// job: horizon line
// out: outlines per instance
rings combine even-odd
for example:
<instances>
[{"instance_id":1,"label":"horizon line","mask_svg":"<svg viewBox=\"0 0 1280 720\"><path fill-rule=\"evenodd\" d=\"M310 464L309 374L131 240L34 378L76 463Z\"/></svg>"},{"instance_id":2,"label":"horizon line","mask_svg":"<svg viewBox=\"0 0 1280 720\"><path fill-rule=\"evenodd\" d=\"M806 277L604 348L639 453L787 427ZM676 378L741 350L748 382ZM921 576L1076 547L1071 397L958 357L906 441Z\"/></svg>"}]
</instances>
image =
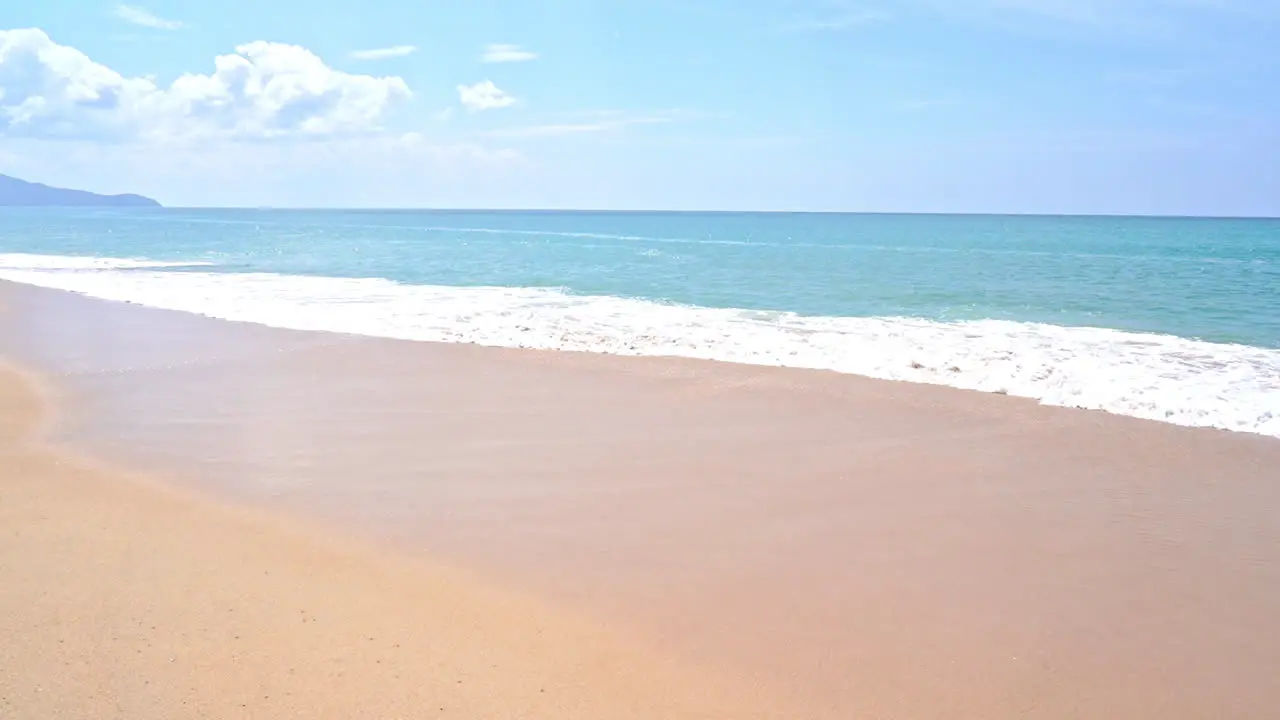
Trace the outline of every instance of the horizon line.
<instances>
[{"instance_id":1,"label":"horizon line","mask_svg":"<svg viewBox=\"0 0 1280 720\"><path fill-rule=\"evenodd\" d=\"M574 214L726 214L820 215L1008 217L1079 218L1191 219L1217 220L1280 220L1280 215L1241 215L1099 212L1002 212L980 211L894 211L872 210L742 210L720 209L621 209L575 208L497 207L353 207L327 206L175 206L162 205L159 209L178 210L217 210L375 212L477 213ZM153 210L158 208L118 208L128 210Z\"/></svg>"},{"instance_id":2,"label":"horizon line","mask_svg":"<svg viewBox=\"0 0 1280 720\"><path fill-rule=\"evenodd\" d=\"M163 210L210 211L354 212L427 213L556 214L622 214L677 215L852 215L877 216L969 217L1104 218L1213 220L1280 220L1280 214L1190 214L1102 212L1009 212L987 211L904 211L882 210L776 210L710 209L649 209L581 208L493 207L432 207L320 206L290 205L281 206L261 205L182 205L132 206L105 204L75 205L0 205L0 210L49 209L75 210L102 209L132 212Z\"/></svg>"}]
</instances>

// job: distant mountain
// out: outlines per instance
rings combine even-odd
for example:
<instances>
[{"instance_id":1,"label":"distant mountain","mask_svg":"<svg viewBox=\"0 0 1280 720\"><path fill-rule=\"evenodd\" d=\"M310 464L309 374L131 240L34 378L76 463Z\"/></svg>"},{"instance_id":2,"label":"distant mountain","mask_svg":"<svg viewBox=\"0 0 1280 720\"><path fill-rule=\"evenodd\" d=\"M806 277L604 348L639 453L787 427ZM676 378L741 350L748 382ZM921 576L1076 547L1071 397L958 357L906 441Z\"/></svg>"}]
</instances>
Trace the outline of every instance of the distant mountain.
<instances>
[{"instance_id":1,"label":"distant mountain","mask_svg":"<svg viewBox=\"0 0 1280 720\"><path fill-rule=\"evenodd\" d=\"M37 183L32 183L4 175L0 175L0 206L99 206L122 207L161 207L158 202L150 198L134 194L110 195L101 195L85 191L56 188Z\"/></svg>"}]
</instances>

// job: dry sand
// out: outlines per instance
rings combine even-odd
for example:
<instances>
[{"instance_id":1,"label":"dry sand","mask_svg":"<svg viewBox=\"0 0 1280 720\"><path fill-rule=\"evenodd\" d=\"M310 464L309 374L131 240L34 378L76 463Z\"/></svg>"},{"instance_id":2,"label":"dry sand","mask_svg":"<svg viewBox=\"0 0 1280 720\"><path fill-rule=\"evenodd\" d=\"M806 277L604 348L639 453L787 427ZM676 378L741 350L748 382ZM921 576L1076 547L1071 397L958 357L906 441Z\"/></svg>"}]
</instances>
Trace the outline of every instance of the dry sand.
<instances>
[{"instance_id":1,"label":"dry sand","mask_svg":"<svg viewBox=\"0 0 1280 720\"><path fill-rule=\"evenodd\" d=\"M0 323L0 349L52 375L67 413L57 437L232 503L361 534L395 550L303 564L344 568L286 584L295 605L377 583L350 579L402 556L449 563L532 594L568 618L593 617L646 651L645 672L624 681L569 660L551 664L580 692L617 700L622 717L680 717L679 713L627 705L706 686L711 717L931 718L1271 718L1280 700L1280 442L1262 437L1177 427L995 396L822 373L667 359L636 359L413 343L279 331L0 285L0 300L12 310ZM181 517L174 528L128 520L134 550L124 552L82 529L91 569L116 563L117 572L58 584L34 581L5 599L22 607L53 585L78 603L112 597L123 616L167 596L174 616L196 617L210 652L233 651L220 615L201 616L188 591L170 597L124 581L152 544L168 552L196 516L228 523L229 511L182 504L167 496L152 522ZM170 560L150 569L153 583L183 583L253 567L238 591L258 613L280 586L259 584L257 568L286 573L303 542L265 529L230 555L210 525L222 561L216 574ZM432 667L513 638L538 623L462 602L472 584L451 584L469 617L480 644L460 642L396 667ZM331 632L388 615L422 623L422 615L368 612L361 594ZM351 652L363 631L324 639L324 658ZM325 683L323 689L348 699L396 695ZM120 509L162 502L153 494L120 496ZM37 506L49 518L77 505L62 498ZM105 663L120 654L103 640L93 641ZM555 643L567 655L593 641ZM34 654L51 639L36 636L24 652ZM66 511L67 526L94 526ZM504 682L490 679L490 694L505 695Z\"/></svg>"}]
</instances>

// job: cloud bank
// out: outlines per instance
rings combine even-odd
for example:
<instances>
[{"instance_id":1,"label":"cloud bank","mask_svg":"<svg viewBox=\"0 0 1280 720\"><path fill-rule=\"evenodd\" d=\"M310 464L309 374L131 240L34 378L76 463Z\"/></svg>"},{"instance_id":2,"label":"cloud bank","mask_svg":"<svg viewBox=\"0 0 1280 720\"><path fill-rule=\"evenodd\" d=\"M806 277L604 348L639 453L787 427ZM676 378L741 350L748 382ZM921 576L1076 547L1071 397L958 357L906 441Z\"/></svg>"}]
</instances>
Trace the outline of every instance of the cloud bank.
<instances>
[{"instance_id":1,"label":"cloud bank","mask_svg":"<svg viewBox=\"0 0 1280 720\"><path fill-rule=\"evenodd\" d=\"M74 48L56 43L41 29L0 30L0 135L41 138L112 139L189 139L203 137L258 139L287 136L322 137L376 132L389 109L412 95L403 78L350 74L333 69L311 51L298 46L259 40L237 46L234 53L214 57L212 74L183 74L165 88L148 78L125 77Z\"/></svg>"}]
</instances>

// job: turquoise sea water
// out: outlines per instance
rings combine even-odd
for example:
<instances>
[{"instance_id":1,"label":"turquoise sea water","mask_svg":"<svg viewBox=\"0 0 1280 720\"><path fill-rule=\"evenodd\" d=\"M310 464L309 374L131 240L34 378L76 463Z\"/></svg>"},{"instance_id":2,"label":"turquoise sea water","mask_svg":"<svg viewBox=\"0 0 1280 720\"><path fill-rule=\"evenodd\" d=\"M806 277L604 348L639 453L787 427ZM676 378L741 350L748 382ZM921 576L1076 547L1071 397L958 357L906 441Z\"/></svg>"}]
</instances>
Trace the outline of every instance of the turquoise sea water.
<instances>
[{"instance_id":1,"label":"turquoise sea water","mask_svg":"<svg viewBox=\"0 0 1280 720\"><path fill-rule=\"evenodd\" d=\"M141 303L275 325L424 339L644 354L680 355L812 367L1028 395L1047 402L1280 435L1280 220L814 214L371 211L13 209L0 211L0 277Z\"/></svg>"}]
</instances>

